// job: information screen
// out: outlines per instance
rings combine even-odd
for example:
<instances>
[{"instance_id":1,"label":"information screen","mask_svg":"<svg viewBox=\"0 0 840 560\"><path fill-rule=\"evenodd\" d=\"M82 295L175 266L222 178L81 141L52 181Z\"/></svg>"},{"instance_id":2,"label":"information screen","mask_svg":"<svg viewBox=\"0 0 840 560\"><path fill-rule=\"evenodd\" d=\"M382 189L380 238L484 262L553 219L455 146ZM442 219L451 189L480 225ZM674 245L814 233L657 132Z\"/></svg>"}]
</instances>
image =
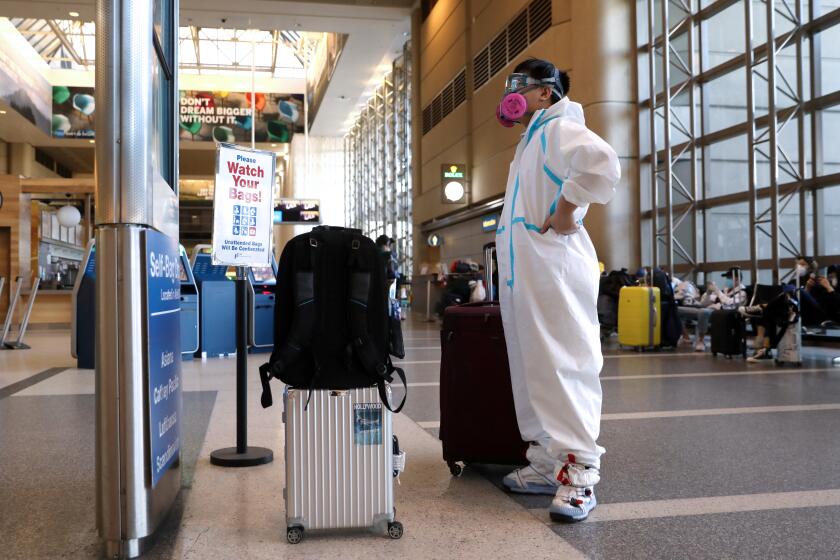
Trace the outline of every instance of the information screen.
<instances>
[{"instance_id":1,"label":"information screen","mask_svg":"<svg viewBox=\"0 0 840 560\"><path fill-rule=\"evenodd\" d=\"M276 281L273 269L272 267L252 267L252 272L255 284L268 284L273 285Z\"/></svg>"},{"instance_id":2,"label":"information screen","mask_svg":"<svg viewBox=\"0 0 840 560\"><path fill-rule=\"evenodd\" d=\"M183 258L179 258L179 281L183 283L184 282L188 282L189 278L184 265L185 259Z\"/></svg>"},{"instance_id":3,"label":"information screen","mask_svg":"<svg viewBox=\"0 0 840 560\"><path fill-rule=\"evenodd\" d=\"M320 223L320 201L316 199L282 199L274 206L274 223L293 224L305 224Z\"/></svg>"}]
</instances>

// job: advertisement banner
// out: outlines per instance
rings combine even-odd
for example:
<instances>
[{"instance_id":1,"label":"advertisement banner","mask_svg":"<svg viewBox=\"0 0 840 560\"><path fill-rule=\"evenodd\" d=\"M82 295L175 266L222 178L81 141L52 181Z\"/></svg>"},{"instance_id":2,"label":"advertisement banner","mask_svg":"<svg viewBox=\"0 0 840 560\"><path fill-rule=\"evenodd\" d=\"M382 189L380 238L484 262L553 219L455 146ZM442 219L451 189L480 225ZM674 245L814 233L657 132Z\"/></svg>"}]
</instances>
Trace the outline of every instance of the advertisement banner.
<instances>
[{"instance_id":1,"label":"advertisement banner","mask_svg":"<svg viewBox=\"0 0 840 560\"><path fill-rule=\"evenodd\" d=\"M271 266L273 216L273 192L276 156L274 152L248 149L226 144L219 144L217 148L212 245L213 263L217 265L240 266Z\"/></svg>"},{"instance_id":2,"label":"advertisement banner","mask_svg":"<svg viewBox=\"0 0 840 560\"><path fill-rule=\"evenodd\" d=\"M179 135L181 140L232 143L250 143L252 122L255 126L255 142L290 143L293 134L304 131L303 94L256 93L256 119L252 119L251 92L235 92L182 90L180 94L179 111ZM52 118L51 133L54 138L95 138L95 101L94 88L57 85L52 87ZM48 116L44 116L44 126L46 128ZM0 60L0 72L4 68Z\"/></svg>"},{"instance_id":3,"label":"advertisement banner","mask_svg":"<svg viewBox=\"0 0 840 560\"><path fill-rule=\"evenodd\" d=\"M180 423L182 415L180 331L180 269L179 246L177 240L153 230L146 230L146 268L148 349L148 393L151 472L153 487L173 464L180 459L181 430Z\"/></svg>"},{"instance_id":4,"label":"advertisement banner","mask_svg":"<svg viewBox=\"0 0 840 560\"><path fill-rule=\"evenodd\" d=\"M58 138L94 138L94 119L95 107L94 88L87 87L52 86L52 136Z\"/></svg>"},{"instance_id":5,"label":"advertisement banner","mask_svg":"<svg viewBox=\"0 0 840 560\"><path fill-rule=\"evenodd\" d=\"M9 19L0 16L0 99L34 125L46 133L50 127L50 84L27 57L38 56L23 36L19 33L14 25Z\"/></svg>"},{"instance_id":6,"label":"advertisement banner","mask_svg":"<svg viewBox=\"0 0 840 560\"><path fill-rule=\"evenodd\" d=\"M255 142L290 143L294 132L303 132L303 96L299 94L256 93L255 98L256 117L252 117L252 93L201 91L180 91L180 136L181 140L206 141L214 141L224 143L249 143L251 139L251 127L255 126Z\"/></svg>"}]
</instances>

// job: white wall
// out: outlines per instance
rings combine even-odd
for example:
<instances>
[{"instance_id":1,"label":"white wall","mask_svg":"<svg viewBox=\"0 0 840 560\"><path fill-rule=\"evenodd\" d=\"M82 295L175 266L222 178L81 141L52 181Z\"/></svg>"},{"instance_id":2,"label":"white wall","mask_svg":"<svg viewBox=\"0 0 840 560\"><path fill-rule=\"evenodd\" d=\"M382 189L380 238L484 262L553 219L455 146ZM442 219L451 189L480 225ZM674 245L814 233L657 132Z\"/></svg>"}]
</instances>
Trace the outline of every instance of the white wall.
<instances>
[{"instance_id":1,"label":"white wall","mask_svg":"<svg viewBox=\"0 0 840 560\"><path fill-rule=\"evenodd\" d=\"M305 160L305 138L303 134L295 134L291 144L291 167L292 175L290 196L297 198L313 198L320 199L321 223L325 225L345 226L344 203L344 147L343 138L337 137L309 136L309 158L308 175ZM298 233L310 229L307 227L299 227Z\"/></svg>"}]
</instances>

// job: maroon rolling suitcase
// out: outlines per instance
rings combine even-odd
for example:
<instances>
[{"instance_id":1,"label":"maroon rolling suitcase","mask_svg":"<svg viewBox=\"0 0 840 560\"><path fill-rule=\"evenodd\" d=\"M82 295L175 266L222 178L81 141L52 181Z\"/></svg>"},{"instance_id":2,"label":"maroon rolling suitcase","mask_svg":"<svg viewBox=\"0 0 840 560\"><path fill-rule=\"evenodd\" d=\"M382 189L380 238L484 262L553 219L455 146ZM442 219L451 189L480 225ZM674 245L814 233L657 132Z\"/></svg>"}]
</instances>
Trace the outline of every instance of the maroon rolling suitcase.
<instances>
[{"instance_id":1,"label":"maroon rolling suitcase","mask_svg":"<svg viewBox=\"0 0 840 560\"><path fill-rule=\"evenodd\" d=\"M528 464L524 454L529 444L522 441L515 413L508 362L499 302L479 302L445 308L441 335L442 354L440 377L440 395L441 419L439 436L442 441L443 456L453 475L458 476L463 470L459 463Z\"/></svg>"}]
</instances>

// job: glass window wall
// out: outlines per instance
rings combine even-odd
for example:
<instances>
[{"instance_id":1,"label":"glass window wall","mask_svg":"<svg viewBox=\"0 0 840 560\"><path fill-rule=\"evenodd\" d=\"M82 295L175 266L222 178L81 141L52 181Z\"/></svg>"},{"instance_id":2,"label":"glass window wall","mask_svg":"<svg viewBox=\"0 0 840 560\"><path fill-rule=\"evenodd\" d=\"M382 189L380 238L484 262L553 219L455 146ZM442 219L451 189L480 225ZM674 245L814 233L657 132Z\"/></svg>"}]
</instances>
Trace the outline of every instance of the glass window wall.
<instances>
[{"instance_id":1,"label":"glass window wall","mask_svg":"<svg viewBox=\"0 0 840 560\"><path fill-rule=\"evenodd\" d=\"M796 254L814 255L822 265L840 262L840 145L835 138L840 126L840 0L637 0L637 56L638 60L642 253L644 262L700 281L727 266L741 265L751 278L776 282L792 265ZM651 209L654 192L659 210Z\"/></svg>"}]
</instances>

